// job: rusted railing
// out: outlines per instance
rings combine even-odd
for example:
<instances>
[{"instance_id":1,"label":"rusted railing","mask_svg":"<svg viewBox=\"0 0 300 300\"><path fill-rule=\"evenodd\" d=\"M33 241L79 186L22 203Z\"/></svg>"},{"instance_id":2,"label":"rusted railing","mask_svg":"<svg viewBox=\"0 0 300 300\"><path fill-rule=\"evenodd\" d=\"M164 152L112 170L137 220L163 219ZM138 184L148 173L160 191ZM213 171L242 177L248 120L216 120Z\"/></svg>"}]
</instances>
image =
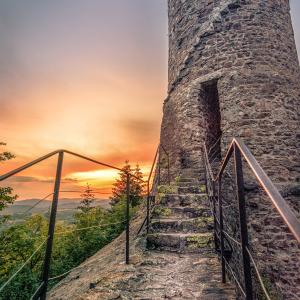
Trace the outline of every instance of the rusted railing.
<instances>
[{"instance_id":1,"label":"rusted railing","mask_svg":"<svg viewBox=\"0 0 300 300\"><path fill-rule=\"evenodd\" d=\"M136 176L119 168L96 160L83 155L62 149L52 152L28 163L5 174L0 176L0 182L5 180L43 161L58 154L58 158L56 172L54 187L54 191L49 195L53 195L49 222L48 233L46 240L43 243L34 253L42 248L42 245L46 244L46 248L43 266L42 278L41 283L32 297L32 299L46 299L47 288L48 286L50 265L54 235L56 219L62 172L64 156L65 153L105 167L106 167L127 173L126 194L126 232L125 255L125 260L126 264L129 264L129 245L130 223L130 177L134 177L139 180ZM0 288L0 292L26 264L25 264ZM26 263L31 260L28 259Z\"/></svg>"},{"instance_id":2,"label":"rusted railing","mask_svg":"<svg viewBox=\"0 0 300 300\"><path fill-rule=\"evenodd\" d=\"M226 269L231 274L244 297L248 300L253 299L253 292L251 272L251 264L252 264L259 283L267 299L271 299L265 286L249 247L245 198L244 191L244 184L242 158L246 161L252 172L272 203L279 213L282 219L296 239L300 244L300 222L274 185L245 144L240 139L234 138L222 162L220 162L220 169L215 177L209 157L209 151L205 145L203 148L203 158L205 169L206 187L210 202L214 219L214 234L216 250L220 253L221 259L222 283L226 283ZM236 196L238 202L240 237L240 241L238 241L227 232L224 229L223 197L222 192L223 191L222 180L223 175L231 157L233 157L234 161ZM233 249L225 249L224 244L225 239L230 245L230 241L241 247L243 266L243 283L240 282L237 275L232 269L229 264L229 252ZM218 154L213 152L210 147L210 151L215 158ZM218 204L218 216L216 208Z\"/></svg>"},{"instance_id":3,"label":"rusted railing","mask_svg":"<svg viewBox=\"0 0 300 300\"><path fill-rule=\"evenodd\" d=\"M159 144L156 151L148 177L147 182L147 198L146 217L140 227L137 234L141 234L140 233L146 224L146 229L147 233L149 232L150 218L150 213L152 208L154 204L156 190L157 188L161 183L161 174L162 170L161 163L161 155L162 157L161 150L167 158L167 181L170 186L171 179L170 176L170 160L169 155L165 148L160 144Z\"/></svg>"}]
</instances>

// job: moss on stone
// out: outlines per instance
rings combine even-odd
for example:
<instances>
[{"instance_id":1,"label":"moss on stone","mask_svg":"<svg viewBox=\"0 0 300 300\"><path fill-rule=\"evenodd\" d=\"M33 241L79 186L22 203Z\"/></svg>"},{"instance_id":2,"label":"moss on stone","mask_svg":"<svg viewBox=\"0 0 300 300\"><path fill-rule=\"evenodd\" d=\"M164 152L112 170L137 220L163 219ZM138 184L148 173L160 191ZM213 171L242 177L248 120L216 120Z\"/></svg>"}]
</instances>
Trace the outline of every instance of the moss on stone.
<instances>
[{"instance_id":1,"label":"moss on stone","mask_svg":"<svg viewBox=\"0 0 300 300\"><path fill-rule=\"evenodd\" d=\"M262 276L262 280L265 287L268 293L272 300L282 300L284 299L280 292L276 289L274 285L270 280L270 279L264 276ZM265 300L269 299L267 298L262 290L263 289L260 289L258 295L258 299Z\"/></svg>"},{"instance_id":2,"label":"moss on stone","mask_svg":"<svg viewBox=\"0 0 300 300\"><path fill-rule=\"evenodd\" d=\"M211 216L205 216L197 218L195 222L197 227L200 228L205 227L209 224L213 223L213 217Z\"/></svg>"},{"instance_id":3,"label":"moss on stone","mask_svg":"<svg viewBox=\"0 0 300 300\"><path fill-rule=\"evenodd\" d=\"M175 181L176 185L178 185L181 179L181 176L179 175L175 177Z\"/></svg>"},{"instance_id":4,"label":"moss on stone","mask_svg":"<svg viewBox=\"0 0 300 300\"><path fill-rule=\"evenodd\" d=\"M173 185L162 185L158 186L158 193L163 194L173 194L177 193L177 186Z\"/></svg>"},{"instance_id":5,"label":"moss on stone","mask_svg":"<svg viewBox=\"0 0 300 300\"><path fill-rule=\"evenodd\" d=\"M192 236L187 238L188 246L188 248L193 249L199 248L203 248L208 247L211 243L212 237L209 235L199 235L195 236Z\"/></svg>"},{"instance_id":6,"label":"moss on stone","mask_svg":"<svg viewBox=\"0 0 300 300\"><path fill-rule=\"evenodd\" d=\"M170 208L158 206L154 208L153 214L156 216L170 216L172 212Z\"/></svg>"},{"instance_id":7,"label":"moss on stone","mask_svg":"<svg viewBox=\"0 0 300 300\"><path fill-rule=\"evenodd\" d=\"M205 193L206 191L206 186L205 185L201 185L199 186L199 190L201 193Z\"/></svg>"}]
</instances>

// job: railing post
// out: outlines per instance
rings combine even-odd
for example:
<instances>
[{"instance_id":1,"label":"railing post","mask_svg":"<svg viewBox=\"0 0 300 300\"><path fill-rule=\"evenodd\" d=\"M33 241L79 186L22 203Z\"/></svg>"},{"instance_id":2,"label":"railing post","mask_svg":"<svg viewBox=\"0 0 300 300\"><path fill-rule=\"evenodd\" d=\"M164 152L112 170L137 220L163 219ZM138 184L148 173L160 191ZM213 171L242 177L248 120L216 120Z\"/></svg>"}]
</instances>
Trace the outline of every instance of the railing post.
<instances>
[{"instance_id":1,"label":"railing post","mask_svg":"<svg viewBox=\"0 0 300 300\"><path fill-rule=\"evenodd\" d=\"M150 191L149 182L148 180L147 189L147 212L146 219L147 217L146 222L146 231L148 235L149 232L150 216Z\"/></svg>"},{"instance_id":2,"label":"railing post","mask_svg":"<svg viewBox=\"0 0 300 300\"><path fill-rule=\"evenodd\" d=\"M212 196L208 196L212 198L213 206L213 210L214 226L214 235L215 249L217 252L218 248L218 243L217 232L217 228L216 211L216 196L215 187L215 183L216 182L212 181Z\"/></svg>"},{"instance_id":3,"label":"railing post","mask_svg":"<svg viewBox=\"0 0 300 300\"><path fill-rule=\"evenodd\" d=\"M209 194L208 190L208 186L207 171L206 164L204 162L204 177L205 191L208 196Z\"/></svg>"},{"instance_id":4,"label":"railing post","mask_svg":"<svg viewBox=\"0 0 300 300\"><path fill-rule=\"evenodd\" d=\"M245 200L244 191L244 184L242 164L241 154L240 151L236 145L234 145L234 153L235 171L235 175L237 190L237 197L239 208L240 233L241 238L242 250L243 265L244 279L246 298L248 300L253 300L252 289L252 285L251 270L250 259L249 255L247 251L248 245L248 236L247 221Z\"/></svg>"},{"instance_id":5,"label":"railing post","mask_svg":"<svg viewBox=\"0 0 300 300\"><path fill-rule=\"evenodd\" d=\"M51 258L53 241L54 237L55 223L56 217L60 186L63 160L64 153L61 151L58 156L58 160L56 174L54 190L53 198L49 223L48 234L48 238L45 255L44 261L43 276L42 274L43 287L42 289L40 299L45 300L47 291L49 274Z\"/></svg>"},{"instance_id":6,"label":"railing post","mask_svg":"<svg viewBox=\"0 0 300 300\"><path fill-rule=\"evenodd\" d=\"M167 157L168 167L168 184L170 185L171 184L170 171L170 162L169 155L170 154L166 153Z\"/></svg>"},{"instance_id":7,"label":"railing post","mask_svg":"<svg viewBox=\"0 0 300 300\"><path fill-rule=\"evenodd\" d=\"M224 252L224 242L223 223L223 214L222 199L221 190L222 180L221 175L218 179L218 200L219 210L220 234L220 238L221 256L221 263L222 279L222 283L226 283L225 261Z\"/></svg>"},{"instance_id":8,"label":"railing post","mask_svg":"<svg viewBox=\"0 0 300 300\"><path fill-rule=\"evenodd\" d=\"M159 148L158 157L158 186L160 186L161 180L161 153L160 149L161 145Z\"/></svg>"},{"instance_id":9,"label":"railing post","mask_svg":"<svg viewBox=\"0 0 300 300\"><path fill-rule=\"evenodd\" d=\"M129 222L130 216L129 218L130 202L130 177L129 173L127 173L126 190L126 237L125 256L125 260L126 264L129 264L129 242L130 226Z\"/></svg>"}]
</instances>

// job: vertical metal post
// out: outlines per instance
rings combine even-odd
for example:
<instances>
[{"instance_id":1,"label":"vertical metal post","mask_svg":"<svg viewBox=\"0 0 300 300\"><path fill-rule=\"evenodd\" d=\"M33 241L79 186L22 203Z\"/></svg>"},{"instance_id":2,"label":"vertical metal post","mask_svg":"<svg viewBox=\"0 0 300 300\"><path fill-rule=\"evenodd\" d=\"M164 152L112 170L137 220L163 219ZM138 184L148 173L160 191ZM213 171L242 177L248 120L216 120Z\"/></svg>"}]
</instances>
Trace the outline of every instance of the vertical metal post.
<instances>
[{"instance_id":1,"label":"vertical metal post","mask_svg":"<svg viewBox=\"0 0 300 300\"><path fill-rule=\"evenodd\" d=\"M166 152L167 157L168 167L168 184L170 185L171 184L170 171L170 161L169 156Z\"/></svg>"},{"instance_id":2,"label":"vertical metal post","mask_svg":"<svg viewBox=\"0 0 300 300\"><path fill-rule=\"evenodd\" d=\"M147 217L146 224L146 231L148 235L149 232L150 216L150 191L149 182L148 180L147 189L147 212L146 219Z\"/></svg>"},{"instance_id":3,"label":"vertical metal post","mask_svg":"<svg viewBox=\"0 0 300 300\"><path fill-rule=\"evenodd\" d=\"M243 265L244 279L246 298L248 300L253 300L252 289L252 285L251 270L250 259L249 255L247 251L248 245L248 238L247 221L245 200L244 191L244 184L242 164L241 154L240 151L236 145L234 145L234 153L235 171L235 175L237 190L237 196L239 208L240 233L241 238L242 250Z\"/></svg>"},{"instance_id":4,"label":"vertical metal post","mask_svg":"<svg viewBox=\"0 0 300 300\"><path fill-rule=\"evenodd\" d=\"M158 184L160 187L161 179L161 157L160 153L161 153L160 149L161 145L159 148L158 157Z\"/></svg>"},{"instance_id":5,"label":"vertical metal post","mask_svg":"<svg viewBox=\"0 0 300 300\"><path fill-rule=\"evenodd\" d=\"M129 218L130 202L130 175L131 174L127 173L126 192L126 237L125 256L125 260L126 264L129 264L129 242L130 226L129 222L130 216Z\"/></svg>"},{"instance_id":6,"label":"vertical metal post","mask_svg":"<svg viewBox=\"0 0 300 300\"><path fill-rule=\"evenodd\" d=\"M63 160L64 153L59 151L58 160L56 174L54 190L53 198L49 223L48 234L48 238L45 255L42 279L44 285L43 286L43 290L42 288L40 299L45 300L47 291L49 274L51 258L53 241L54 237L55 223L56 217L60 186Z\"/></svg>"},{"instance_id":7,"label":"vertical metal post","mask_svg":"<svg viewBox=\"0 0 300 300\"><path fill-rule=\"evenodd\" d=\"M210 196L208 192L208 184L207 173L207 169L206 164L204 160L204 156L203 154L204 169L204 177L205 191L208 196Z\"/></svg>"},{"instance_id":8,"label":"vertical metal post","mask_svg":"<svg viewBox=\"0 0 300 300\"><path fill-rule=\"evenodd\" d=\"M218 243L217 232L217 228L216 211L216 196L215 187L215 183L216 182L212 181L212 196L210 196L213 203L213 211L214 227L214 236L215 248L216 252L218 249Z\"/></svg>"},{"instance_id":9,"label":"vertical metal post","mask_svg":"<svg viewBox=\"0 0 300 300\"><path fill-rule=\"evenodd\" d=\"M221 261L222 279L222 283L226 283L225 260L224 253L224 242L223 223L223 210L222 203L221 186L222 184L221 179L222 181L221 175L218 179L218 195L219 213L220 231L220 237L221 255Z\"/></svg>"}]
</instances>

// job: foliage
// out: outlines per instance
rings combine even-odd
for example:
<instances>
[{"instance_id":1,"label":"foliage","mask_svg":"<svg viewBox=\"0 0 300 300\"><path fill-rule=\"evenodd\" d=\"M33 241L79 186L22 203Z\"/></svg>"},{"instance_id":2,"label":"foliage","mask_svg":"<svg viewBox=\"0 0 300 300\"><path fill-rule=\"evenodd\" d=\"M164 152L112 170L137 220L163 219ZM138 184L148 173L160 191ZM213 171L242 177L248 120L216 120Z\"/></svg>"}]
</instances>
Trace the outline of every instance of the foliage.
<instances>
[{"instance_id":1,"label":"foliage","mask_svg":"<svg viewBox=\"0 0 300 300\"><path fill-rule=\"evenodd\" d=\"M156 206L153 211L153 215L159 217L165 217L170 216L172 212L170 208L165 207L161 206Z\"/></svg>"},{"instance_id":2,"label":"foliage","mask_svg":"<svg viewBox=\"0 0 300 300\"><path fill-rule=\"evenodd\" d=\"M48 226L47 221L44 217L36 215L23 223L15 225L0 233L0 239L2 242L0 245L0 263L1 267L0 274L0 285L2 285L8 278L14 274L33 252L45 240ZM29 299L38 285L42 262L43 251L40 251L33 257L28 265L17 275L15 280L0 294L0 299Z\"/></svg>"},{"instance_id":3,"label":"foliage","mask_svg":"<svg viewBox=\"0 0 300 300\"><path fill-rule=\"evenodd\" d=\"M106 210L100 207L91 207L95 198L89 185L88 184L82 196L82 200L78 209L74 216L74 222L71 224L64 221L58 221L56 225L51 262L50 277L56 277L67 272L78 265L114 239L124 230L126 213L126 185L127 173L129 172L136 177L130 176L130 185L131 203L132 207L137 206L142 197L144 187L142 183L142 179L143 175L138 165L133 170L127 161L120 174L120 178L114 184L112 200L113 204L110 210ZM4 228L0 232L0 263L1 267L0 272L0 287L24 264L33 253L37 249L45 242L48 232L48 220L47 215L34 215L23 222ZM45 244L30 260L25 266L4 289L1 293L0 299L29 299L40 284L44 256L45 254ZM0 210L4 209L8 204L12 204L16 198L11 188L7 187L0 189ZM5 161L15 157L7 152L0 153L0 161ZM50 280L50 287L58 282L59 279ZM131 216L137 208L131 208L130 214ZM5 216L6 220L10 216Z\"/></svg>"},{"instance_id":4,"label":"foliage","mask_svg":"<svg viewBox=\"0 0 300 300\"><path fill-rule=\"evenodd\" d=\"M16 200L17 196L15 195L13 195L13 189L9 187L2 187L4 188L0 188L0 211L7 207L8 204L11 204Z\"/></svg>"},{"instance_id":5,"label":"foliage","mask_svg":"<svg viewBox=\"0 0 300 300\"><path fill-rule=\"evenodd\" d=\"M127 174L132 174L135 176L129 176L130 194L131 205L134 207L138 205L141 202L145 186L143 182L143 175L138 164L133 170L128 160L127 162L126 160L125 165L119 173L119 179L117 179L113 186L111 200L111 204L114 205L121 201L122 197L126 196L127 186Z\"/></svg>"},{"instance_id":6,"label":"foliage","mask_svg":"<svg viewBox=\"0 0 300 300\"><path fill-rule=\"evenodd\" d=\"M94 202L95 198L94 193L93 195L92 190L89 185L88 182L85 190L83 194L81 194L82 200L80 202L80 206L77 208L83 211L81 212L88 212L91 208L91 204Z\"/></svg>"},{"instance_id":7,"label":"foliage","mask_svg":"<svg viewBox=\"0 0 300 300\"><path fill-rule=\"evenodd\" d=\"M9 203L10 204L12 204L16 199L17 197L18 196L13 194L13 189L9 187L0 187L0 211L7 207ZM14 155L9 152L5 152L7 151L0 153L0 162L6 161L11 159L15 157ZM8 217L6 216L1 216L0 219L0 225L6 221ZM2 142L0 142L0 146L5 146L6 144Z\"/></svg>"},{"instance_id":8,"label":"foliage","mask_svg":"<svg viewBox=\"0 0 300 300\"><path fill-rule=\"evenodd\" d=\"M120 195L117 202L108 210L98 207L91 207L92 193L88 185L83 195L83 207L74 214L74 222L71 224L64 221L58 221L56 224L52 253L50 272L50 278L64 274L81 263L115 238L125 229L126 208L126 196L123 194ZM34 215L22 223L13 225L0 231L0 263L1 267L0 272L0 287L15 273L41 244L46 239L48 232L48 221L47 217L40 215ZM29 299L40 284L45 248L45 244L32 258L29 262L22 270L4 289L0 294L0 300L15 299ZM50 288L58 282L62 277L54 280L50 279L49 284ZM140 188L134 186L136 194L142 193ZM133 215L137 208L130 208L130 216Z\"/></svg>"},{"instance_id":9,"label":"foliage","mask_svg":"<svg viewBox=\"0 0 300 300\"><path fill-rule=\"evenodd\" d=\"M181 178L181 176L180 175L179 175L175 177L175 182L177 186L180 182Z\"/></svg>"},{"instance_id":10,"label":"foliage","mask_svg":"<svg viewBox=\"0 0 300 300\"><path fill-rule=\"evenodd\" d=\"M0 154L0 162L2 161L6 161L11 159L16 157L11 153L6 151L5 151L1 153ZM0 142L0 146L5 146L6 144L7 143Z\"/></svg>"},{"instance_id":11,"label":"foliage","mask_svg":"<svg viewBox=\"0 0 300 300\"><path fill-rule=\"evenodd\" d=\"M205 193L206 191L206 186L205 185L201 185L199 186L199 190L201 193Z\"/></svg>"},{"instance_id":12,"label":"foliage","mask_svg":"<svg viewBox=\"0 0 300 300\"><path fill-rule=\"evenodd\" d=\"M162 185L158 186L158 193L165 194L172 194L177 193L178 187L174 185Z\"/></svg>"}]
</instances>

